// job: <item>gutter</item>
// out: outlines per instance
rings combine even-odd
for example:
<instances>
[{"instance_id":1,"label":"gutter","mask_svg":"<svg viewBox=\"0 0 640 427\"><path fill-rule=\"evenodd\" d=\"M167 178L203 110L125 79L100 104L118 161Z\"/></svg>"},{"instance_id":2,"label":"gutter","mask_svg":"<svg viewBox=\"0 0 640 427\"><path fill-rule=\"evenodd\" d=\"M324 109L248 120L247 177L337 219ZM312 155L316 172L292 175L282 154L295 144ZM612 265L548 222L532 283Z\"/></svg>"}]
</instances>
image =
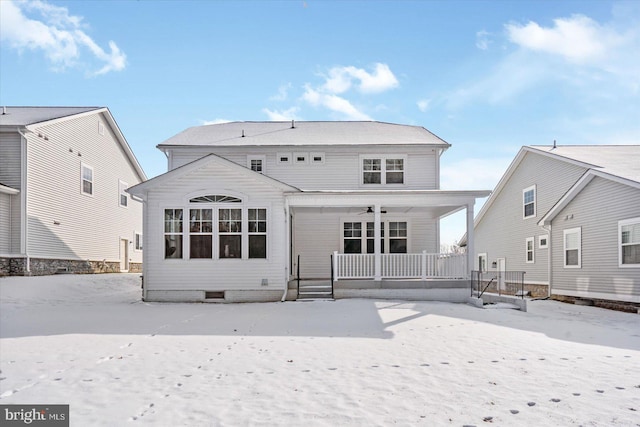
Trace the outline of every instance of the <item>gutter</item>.
<instances>
[{"instance_id":1,"label":"gutter","mask_svg":"<svg viewBox=\"0 0 640 427\"><path fill-rule=\"evenodd\" d=\"M285 264L285 279L283 295L280 301L285 303L288 291L288 286L289 278L290 274L288 266L290 265L292 255L290 250L291 246L291 227L289 223L290 221L290 209L289 205L288 198L285 197L285 205L284 209L285 217L286 253L288 254L287 261Z\"/></svg>"},{"instance_id":2,"label":"gutter","mask_svg":"<svg viewBox=\"0 0 640 427\"><path fill-rule=\"evenodd\" d=\"M21 185L22 189L21 194L22 208L21 216L24 222L23 223L22 231L24 238L24 253L26 261L25 272L31 274L30 265L30 256L28 252L28 226L27 203L27 136L23 133L19 127L15 129L21 136L23 141L21 153ZM25 126L24 131L27 132L33 132Z\"/></svg>"}]
</instances>

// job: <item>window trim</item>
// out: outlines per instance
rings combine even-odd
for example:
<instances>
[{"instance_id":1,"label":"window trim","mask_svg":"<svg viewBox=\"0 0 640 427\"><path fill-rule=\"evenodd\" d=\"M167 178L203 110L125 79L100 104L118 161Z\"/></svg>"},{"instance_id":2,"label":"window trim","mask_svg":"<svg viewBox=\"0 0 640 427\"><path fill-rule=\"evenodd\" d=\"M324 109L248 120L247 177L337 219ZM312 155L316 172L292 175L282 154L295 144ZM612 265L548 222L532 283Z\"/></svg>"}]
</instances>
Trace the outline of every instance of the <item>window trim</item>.
<instances>
[{"instance_id":1,"label":"window trim","mask_svg":"<svg viewBox=\"0 0 640 427\"><path fill-rule=\"evenodd\" d=\"M289 152L279 152L281 153L277 153L277 163L280 164L292 164L292 154ZM284 158L285 158L286 156L286 161L281 160Z\"/></svg>"},{"instance_id":2,"label":"window trim","mask_svg":"<svg viewBox=\"0 0 640 427\"><path fill-rule=\"evenodd\" d=\"M393 187L401 187L407 185L407 174L408 156L405 154L360 154L359 159L359 181L361 187L390 186ZM380 175L381 173L380 183L365 183L364 178L364 160L380 160ZM397 171L387 171L387 160L402 160L403 167L402 171L403 177L403 183L387 183L387 172L399 172Z\"/></svg>"},{"instance_id":3,"label":"window trim","mask_svg":"<svg viewBox=\"0 0 640 427\"><path fill-rule=\"evenodd\" d=\"M522 190L522 211L523 219L528 219L537 217L537 191L535 183L534 185L528 187ZM525 203L525 194L530 191L533 191L533 201L529 203ZM526 206L531 203L533 204L533 213L530 215L525 215Z\"/></svg>"},{"instance_id":4,"label":"window trim","mask_svg":"<svg viewBox=\"0 0 640 427\"><path fill-rule=\"evenodd\" d=\"M539 235L538 238L538 249L548 249L549 245L549 235L547 234L543 234L545 235ZM545 239L547 243L543 244L542 245L542 240Z\"/></svg>"},{"instance_id":5,"label":"window trim","mask_svg":"<svg viewBox=\"0 0 640 427\"><path fill-rule=\"evenodd\" d=\"M247 155L247 167L253 171L262 174L266 174L266 156L264 155ZM252 162L255 160L259 160L261 163L261 171L255 171L252 167Z\"/></svg>"},{"instance_id":6,"label":"window trim","mask_svg":"<svg viewBox=\"0 0 640 427\"><path fill-rule=\"evenodd\" d=\"M88 196L93 197L95 192L95 175L93 167L83 162L81 162L80 186L81 194ZM86 180L91 183L91 192L84 192L84 180L85 182L84 174L84 170L85 168L91 171L91 180Z\"/></svg>"},{"instance_id":7,"label":"window trim","mask_svg":"<svg viewBox=\"0 0 640 427\"><path fill-rule=\"evenodd\" d=\"M568 229L563 230L563 268L573 268L580 269L582 262L581 258L582 252L581 245L582 247L581 231L581 227L574 228ZM572 234L577 232L578 238L578 243L577 248L569 248L569 250L573 250L578 249L578 261L577 265L567 265L567 260L566 251L567 253L566 237L568 234Z\"/></svg>"},{"instance_id":8,"label":"window trim","mask_svg":"<svg viewBox=\"0 0 640 427\"><path fill-rule=\"evenodd\" d=\"M320 165L325 164L325 153L323 152L311 152L309 155L309 159L312 165ZM316 157L320 157L320 160L316 160L315 161Z\"/></svg>"},{"instance_id":9,"label":"window trim","mask_svg":"<svg viewBox=\"0 0 640 427\"><path fill-rule=\"evenodd\" d=\"M122 180L118 180L118 186L119 190L118 197L118 203L119 207L125 208L129 208L129 203L128 205L129 199L128 194L125 190L128 188L128 184ZM123 195L126 199L126 203L122 205L122 199Z\"/></svg>"},{"instance_id":10,"label":"window trim","mask_svg":"<svg viewBox=\"0 0 640 427\"><path fill-rule=\"evenodd\" d=\"M533 237L527 237L525 240L525 262L528 264L534 264L535 262L535 238ZM531 253L531 259L529 259L529 253ZM529 244L531 244L531 246L529 249Z\"/></svg>"},{"instance_id":11,"label":"window trim","mask_svg":"<svg viewBox=\"0 0 640 427\"><path fill-rule=\"evenodd\" d=\"M636 217L618 221L618 252L619 268L640 268L640 264L623 264L622 243L622 227L627 225L634 224L640 224L640 217Z\"/></svg>"},{"instance_id":12,"label":"window trim","mask_svg":"<svg viewBox=\"0 0 640 427\"><path fill-rule=\"evenodd\" d=\"M137 252L142 252L143 250L143 235L142 233L138 231L134 231L133 244L134 242L134 250Z\"/></svg>"},{"instance_id":13,"label":"window trim","mask_svg":"<svg viewBox=\"0 0 640 427\"><path fill-rule=\"evenodd\" d=\"M488 257L486 252L482 253L478 253L477 255L478 267L478 271L483 272L487 272L488 266L487 261L488 263ZM484 269L481 261L482 259L484 262Z\"/></svg>"}]
</instances>

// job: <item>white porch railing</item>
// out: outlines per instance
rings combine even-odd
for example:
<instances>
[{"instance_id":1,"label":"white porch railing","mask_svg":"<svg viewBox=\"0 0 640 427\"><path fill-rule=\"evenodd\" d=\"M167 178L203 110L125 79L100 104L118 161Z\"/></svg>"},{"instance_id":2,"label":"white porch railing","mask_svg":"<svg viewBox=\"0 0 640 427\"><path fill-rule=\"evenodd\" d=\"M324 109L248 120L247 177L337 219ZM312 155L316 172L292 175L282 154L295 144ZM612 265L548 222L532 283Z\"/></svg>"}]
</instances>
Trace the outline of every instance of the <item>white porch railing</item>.
<instances>
[{"instance_id":1,"label":"white porch railing","mask_svg":"<svg viewBox=\"0 0 640 427\"><path fill-rule=\"evenodd\" d=\"M425 252L421 253L405 254L380 254L380 279L463 279L467 277L467 259L466 254L451 254L429 253ZM375 279L375 254L340 254L334 251L334 280L347 279Z\"/></svg>"}]
</instances>

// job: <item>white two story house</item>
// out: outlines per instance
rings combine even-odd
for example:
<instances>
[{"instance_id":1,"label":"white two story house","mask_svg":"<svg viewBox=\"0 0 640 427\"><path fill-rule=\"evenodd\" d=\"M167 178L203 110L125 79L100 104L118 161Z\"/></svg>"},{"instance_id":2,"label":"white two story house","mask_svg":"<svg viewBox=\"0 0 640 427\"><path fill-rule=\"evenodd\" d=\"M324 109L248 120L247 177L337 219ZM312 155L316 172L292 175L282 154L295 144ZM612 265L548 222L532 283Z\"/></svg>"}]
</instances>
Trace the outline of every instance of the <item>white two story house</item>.
<instances>
[{"instance_id":1,"label":"white two story house","mask_svg":"<svg viewBox=\"0 0 640 427\"><path fill-rule=\"evenodd\" d=\"M467 210L467 229L472 237L475 198L487 197L489 191L440 191L440 157L451 145L422 127L375 122L291 122L238 122L192 127L158 145L168 158L168 172L127 190L144 204L144 299L155 301L271 301L324 292L335 297L362 296L463 300L468 296L469 260L466 255L439 254L439 219L456 211Z\"/></svg>"},{"instance_id":2,"label":"white two story house","mask_svg":"<svg viewBox=\"0 0 640 427\"><path fill-rule=\"evenodd\" d=\"M110 111L101 107L29 107L9 106L0 110L0 275L42 275L60 272L90 273L105 272L141 271L142 253L142 204L130 198L125 189L143 181L147 178Z\"/></svg>"}]
</instances>

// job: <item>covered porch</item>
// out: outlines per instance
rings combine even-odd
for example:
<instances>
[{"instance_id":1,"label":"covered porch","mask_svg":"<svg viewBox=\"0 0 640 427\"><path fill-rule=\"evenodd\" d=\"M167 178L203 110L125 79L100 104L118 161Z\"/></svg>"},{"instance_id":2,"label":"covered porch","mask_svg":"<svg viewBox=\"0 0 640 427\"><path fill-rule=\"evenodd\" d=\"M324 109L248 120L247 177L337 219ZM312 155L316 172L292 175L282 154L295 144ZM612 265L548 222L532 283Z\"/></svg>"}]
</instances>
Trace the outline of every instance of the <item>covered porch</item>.
<instances>
[{"instance_id":1,"label":"covered porch","mask_svg":"<svg viewBox=\"0 0 640 427\"><path fill-rule=\"evenodd\" d=\"M440 253L439 219L466 209L466 232L472 236L475 199L488 196L489 191L392 190L364 191L354 192L318 191L286 194L286 206L291 223L289 228L290 254L290 294L297 294L298 283L325 289L329 286L333 297L379 297L384 294L390 297L413 299L442 299L426 297L424 291L431 289L462 289L468 290L472 251L462 254Z\"/></svg>"}]
</instances>

